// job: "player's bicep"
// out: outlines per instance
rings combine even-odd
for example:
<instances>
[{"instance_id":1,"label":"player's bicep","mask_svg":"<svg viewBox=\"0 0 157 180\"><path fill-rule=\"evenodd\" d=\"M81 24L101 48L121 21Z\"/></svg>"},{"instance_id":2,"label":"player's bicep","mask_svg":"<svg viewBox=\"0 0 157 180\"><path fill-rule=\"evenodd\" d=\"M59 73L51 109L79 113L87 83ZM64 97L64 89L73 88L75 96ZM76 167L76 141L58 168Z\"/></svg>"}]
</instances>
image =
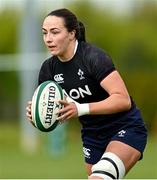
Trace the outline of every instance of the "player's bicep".
<instances>
[{"instance_id":1,"label":"player's bicep","mask_svg":"<svg viewBox=\"0 0 157 180\"><path fill-rule=\"evenodd\" d=\"M100 82L100 83L103 89L104 87L105 91L107 91L109 95L116 94L123 95L121 96L129 97L129 95L126 87L124 82L119 73L116 70L112 72Z\"/></svg>"}]
</instances>

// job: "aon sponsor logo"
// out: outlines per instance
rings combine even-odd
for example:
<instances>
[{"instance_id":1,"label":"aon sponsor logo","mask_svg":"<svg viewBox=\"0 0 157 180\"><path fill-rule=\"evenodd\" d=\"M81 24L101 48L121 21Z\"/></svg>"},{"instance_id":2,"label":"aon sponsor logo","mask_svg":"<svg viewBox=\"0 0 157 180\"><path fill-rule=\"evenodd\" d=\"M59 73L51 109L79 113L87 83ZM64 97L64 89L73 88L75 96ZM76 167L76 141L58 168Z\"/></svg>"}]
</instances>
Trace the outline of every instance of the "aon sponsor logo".
<instances>
[{"instance_id":1,"label":"aon sponsor logo","mask_svg":"<svg viewBox=\"0 0 157 180\"><path fill-rule=\"evenodd\" d=\"M83 98L86 96L84 95L92 95L92 94L88 86L89 85L85 85L85 87L83 88L79 87L76 89L71 89L69 92L69 96L74 99L79 99L80 97ZM65 93L66 95L66 92Z\"/></svg>"}]
</instances>

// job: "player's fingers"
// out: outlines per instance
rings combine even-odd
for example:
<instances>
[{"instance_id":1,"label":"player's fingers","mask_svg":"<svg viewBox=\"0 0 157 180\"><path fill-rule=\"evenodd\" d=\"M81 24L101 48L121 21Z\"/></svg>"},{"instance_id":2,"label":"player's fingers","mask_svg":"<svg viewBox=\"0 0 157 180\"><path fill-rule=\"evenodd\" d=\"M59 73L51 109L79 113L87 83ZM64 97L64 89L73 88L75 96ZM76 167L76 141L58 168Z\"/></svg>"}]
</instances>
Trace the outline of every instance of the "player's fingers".
<instances>
[{"instance_id":1,"label":"player's fingers","mask_svg":"<svg viewBox=\"0 0 157 180\"><path fill-rule=\"evenodd\" d=\"M74 103L67 103L69 104L65 105L64 106L62 109L58 110L59 111L55 113L57 114L65 114L67 112L72 110L74 113L77 113L77 111L76 107Z\"/></svg>"},{"instance_id":2,"label":"player's fingers","mask_svg":"<svg viewBox=\"0 0 157 180\"><path fill-rule=\"evenodd\" d=\"M64 114L71 109L69 107L65 107L61 109L56 112L56 114Z\"/></svg>"},{"instance_id":3,"label":"player's fingers","mask_svg":"<svg viewBox=\"0 0 157 180\"><path fill-rule=\"evenodd\" d=\"M58 101L61 105L66 106L69 104L66 100L60 100Z\"/></svg>"},{"instance_id":4,"label":"player's fingers","mask_svg":"<svg viewBox=\"0 0 157 180\"><path fill-rule=\"evenodd\" d=\"M27 115L28 120L32 121L32 115L28 112L26 112L26 117Z\"/></svg>"},{"instance_id":5,"label":"player's fingers","mask_svg":"<svg viewBox=\"0 0 157 180\"><path fill-rule=\"evenodd\" d=\"M29 118L33 117L32 116L29 112L26 112L26 116Z\"/></svg>"},{"instance_id":6,"label":"player's fingers","mask_svg":"<svg viewBox=\"0 0 157 180\"><path fill-rule=\"evenodd\" d=\"M68 120L74 117L75 117L73 113L73 111L72 111L67 114L66 115L66 120Z\"/></svg>"},{"instance_id":7,"label":"player's fingers","mask_svg":"<svg viewBox=\"0 0 157 180\"><path fill-rule=\"evenodd\" d=\"M27 111L30 115L31 113L31 106L32 102L30 101L28 101L27 104L26 109L26 113Z\"/></svg>"},{"instance_id":8,"label":"player's fingers","mask_svg":"<svg viewBox=\"0 0 157 180\"><path fill-rule=\"evenodd\" d=\"M69 111L68 111L65 113L60 115L57 119L58 120L61 122L66 121L70 119L74 116L74 114L72 110Z\"/></svg>"},{"instance_id":9,"label":"player's fingers","mask_svg":"<svg viewBox=\"0 0 157 180\"><path fill-rule=\"evenodd\" d=\"M59 116L58 116L56 120L61 121L62 121L66 118L63 117L66 115L63 114Z\"/></svg>"},{"instance_id":10,"label":"player's fingers","mask_svg":"<svg viewBox=\"0 0 157 180\"><path fill-rule=\"evenodd\" d=\"M27 104L29 106L33 105L32 104L32 101L28 101Z\"/></svg>"},{"instance_id":11,"label":"player's fingers","mask_svg":"<svg viewBox=\"0 0 157 180\"><path fill-rule=\"evenodd\" d=\"M29 120L33 119L32 118L31 111L31 101L28 101L26 109L26 115Z\"/></svg>"},{"instance_id":12,"label":"player's fingers","mask_svg":"<svg viewBox=\"0 0 157 180\"><path fill-rule=\"evenodd\" d=\"M28 106L27 105L26 110L27 112L31 112L31 108Z\"/></svg>"}]
</instances>

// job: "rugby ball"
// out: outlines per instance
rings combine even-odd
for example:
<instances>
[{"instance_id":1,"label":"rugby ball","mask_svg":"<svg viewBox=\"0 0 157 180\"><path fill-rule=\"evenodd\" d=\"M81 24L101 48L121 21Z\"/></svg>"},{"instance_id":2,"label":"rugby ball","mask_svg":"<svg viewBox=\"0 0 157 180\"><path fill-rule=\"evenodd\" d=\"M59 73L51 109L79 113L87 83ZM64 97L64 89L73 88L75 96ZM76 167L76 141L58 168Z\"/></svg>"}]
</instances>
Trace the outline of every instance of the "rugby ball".
<instances>
[{"instance_id":1,"label":"rugby ball","mask_svg":"<svg viewBox=\"0 0 157 180\"><path fill-rule=\"evenodd\" d=\"M56 82L52 81L46 81L44 82L38 86L33 95L32 100L31 112L32 114L32 120L35 126L36 127L40 130L44 132L47 132L51 131L57 127L58 123L57 117L60 116L56 113L62 108L62 104L58 103L59 100L63 100L64 96L63 90L62 89Z\"/></svg>"}]
</instances>

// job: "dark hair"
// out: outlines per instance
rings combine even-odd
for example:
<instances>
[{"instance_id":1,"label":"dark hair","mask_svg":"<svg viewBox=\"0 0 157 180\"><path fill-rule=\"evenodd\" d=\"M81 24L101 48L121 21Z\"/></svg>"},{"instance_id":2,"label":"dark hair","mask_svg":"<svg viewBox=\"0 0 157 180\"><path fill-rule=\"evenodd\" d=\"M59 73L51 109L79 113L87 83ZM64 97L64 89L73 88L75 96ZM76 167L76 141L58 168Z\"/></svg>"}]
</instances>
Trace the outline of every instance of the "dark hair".
<instances>
[{"instance_id":1,"label":"dark hair","mask_svg":"<svg viewBox=\"0 0 157 180\"><path fill-rule=\"evenodd\" d=\"M74 30L76 31L75 37L77 37L75 38L79 40L77 41L86 41L85 34L85 28L82 22L78 21L76 16L72 12L67 9L63 8L64 9L58 9L53 11L49 13L46 17L49 16L54 16L61 17L63 18L65 23L65 27L67 28L68 32L70 32Z\"/></svg>"}]
</instances>

